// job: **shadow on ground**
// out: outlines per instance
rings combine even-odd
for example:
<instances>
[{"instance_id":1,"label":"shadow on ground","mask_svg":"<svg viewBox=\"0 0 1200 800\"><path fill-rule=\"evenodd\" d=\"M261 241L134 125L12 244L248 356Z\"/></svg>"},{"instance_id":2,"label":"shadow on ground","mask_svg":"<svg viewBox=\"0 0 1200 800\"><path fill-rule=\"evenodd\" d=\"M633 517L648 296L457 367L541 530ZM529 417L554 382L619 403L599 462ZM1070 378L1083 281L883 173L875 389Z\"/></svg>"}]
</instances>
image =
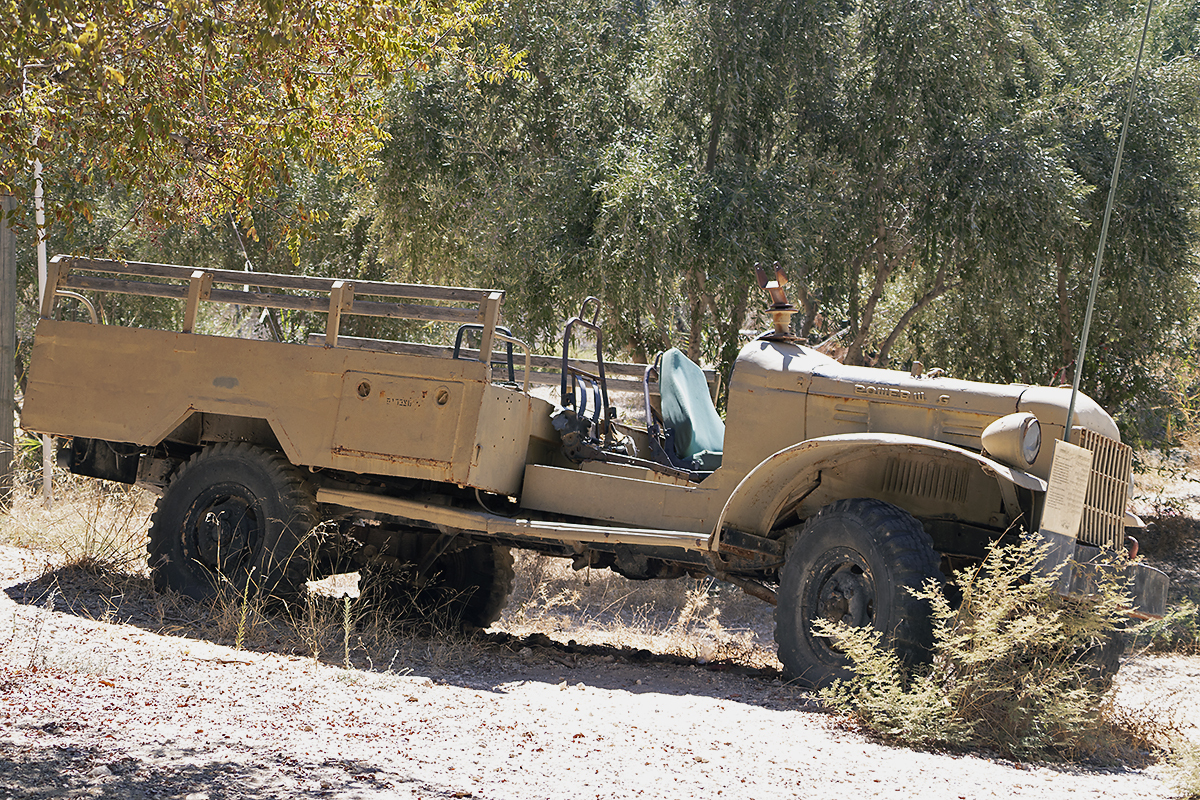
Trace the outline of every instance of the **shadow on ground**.
<instances>
[{"instance_id":1,"label":"shadow on ground","mask_svg":"<svg viewBox=\"0 0 1200 800\"><path fill-rule=\"evenodd\" d=\"M781 685L778 669L752 667L729 659L703 663L695 659L633 647L560 641L541 632L519 637L503 631L477 631L470 635L426 630L391 631L384 643L376 629L372 645L364 644L364 631L352 632L351 667L365 675L395 673L399 664L403 673L476 690L499 691L502 685L522 681L557 684L566 681L600 688L720 697L772 708L780 706L779 691L787 693L786 706L819 710L818 702L801 689ZM233 646L237 621L226 608L198 602L170 593L158 593L146 577L112 574L69 565L3 589L8 598L18 604L95 621L130 625L152 633ZM257 614L248 622L243 648L248 652L310 657L314 648L294 617L285 613ZM340 629L320 646L321 660L335 667L344 664ZM717 676L750 681L754 690L741 692ZM634 680L640 671L657 674L656 680Z\"/></svg>"},{"instance_id":2,"label":"shadow on ground","mask_svg":"<svg viewBox=\"0 0 1200 800\"><path fill-rule=\"evenodd\" d=\"M152 743L128 751L118 746L80 745L58 735L67 723L52 719L25 728L22 744L0 741L0 793L12 799L102 796L123 800L137 798L188 798L195 800L278 798L348 798L380 795L434 798L467 796L462 791L431 785L361 761L338 759L306 761L273 753L259 753L244 745L232 744L214 752L212 748L197 749Z\"/></svg>"}]
</instances>

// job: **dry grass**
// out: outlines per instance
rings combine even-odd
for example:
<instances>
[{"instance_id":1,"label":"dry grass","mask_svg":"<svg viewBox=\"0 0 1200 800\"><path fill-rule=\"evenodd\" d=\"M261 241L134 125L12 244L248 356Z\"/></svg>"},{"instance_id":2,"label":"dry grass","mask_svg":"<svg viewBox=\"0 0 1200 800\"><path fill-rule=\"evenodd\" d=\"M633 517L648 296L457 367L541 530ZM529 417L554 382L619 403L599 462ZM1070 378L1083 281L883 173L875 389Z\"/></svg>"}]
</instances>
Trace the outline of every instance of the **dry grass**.
<instances>
[{"instance_id":1,"label":"dry grass","mask_svg":"<svg viewBox=\"0 0 1200 800\"><path fill-rule=\"evenodd\" d=\"M507 610L494 627L520 637L539 633L561 641L640 649L695 659L701 663L726 660L757 668L778 668L773 639L772 609L761 601L747 596L739 590L707 579L631 581L608 570L573 570L568 560L519 551L516 555L517 580Z\"/></svg>"},{"instance_id":2,"label":"dry grass","mask_svg":"<svg viewBox=\"0 0 1200 800\"><path fill-rule=\"evenodd\" d=\"M1188 800L1200 800L1200 743L1184 739L1177 739L1167 757L1166 769L1168 781L1178 797Z\"/></svg>"},{"instance_id":3,"label":"dry grass","mask_svg":"<svg viewBox=\"0 0 1200 800\"><path fill-rule=\"evenodd\" d=\"M176 594L156 592L150 582L145 553L146 534L156 498L137 488L57 473L56 501L50 510L43 508L39 488L33 482L20 484L11 513L0 515L0 544L49 553L47 573L27 587L26 605L39 609L49 600L61 610L104 621L133 622L162 633L216 642L250 650L286 652L345 666L382 670L403 670L409 665L451 670L468 666L485 645L468 634L434 624L399 626L366 597L345 597L338 591L310 595L303 604L268 610L255 598L242 595L231 586L210 603L201 604ZM572 571L568 561L518 551L514 592L504 616L493 628L520 638L539 633L564 643L599 644L685 657L701 662L728 661L755 668L777 668L772 637L772 609L760 601L709 580L630 581L607 570Z\"/></svg>"},{"instance_id":4,"label":"dry grass","mask_svg":"<svg viewBox=\"0 0 1200 800\"><path fill-rule=\"evenodd\" d=\"M156 498L147 491L135 487L78 477L65 472L55 471L55 501L49 509L44 507L40 487L28 481L18 481L11 511L0 515L0 544L51 553L60 562L103 572L137 574L145 574L146 533Z\"/></svg>"}]
</instances>

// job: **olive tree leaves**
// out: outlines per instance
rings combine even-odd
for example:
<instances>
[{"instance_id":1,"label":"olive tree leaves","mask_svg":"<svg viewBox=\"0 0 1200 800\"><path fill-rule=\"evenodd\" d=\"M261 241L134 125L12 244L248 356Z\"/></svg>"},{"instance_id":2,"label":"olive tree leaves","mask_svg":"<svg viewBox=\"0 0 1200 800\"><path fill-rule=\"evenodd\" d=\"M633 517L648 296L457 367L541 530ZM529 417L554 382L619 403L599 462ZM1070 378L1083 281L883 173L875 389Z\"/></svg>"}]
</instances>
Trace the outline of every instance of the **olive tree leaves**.
<instances>
[{"instance_id":1,"label":"olive tree leaves","mask_svg":"<svg viewBox=\"0 0 1200 800\"><path fill-rule=\"evenodd\" d=\"M474 41L478 28L490 22L482 3L471 0L424 0L401 2L251 0L1 0L0 17L0 189L24 198L31 192L28 164L36 158L45 165L49 208L58 219L91 212L88 192L54 191L59 186L100 181L129 189L150 220L206 222L231 212L246 219L247 210L288 182L294 165L335 164L346 171L362 171L384 137L381 88L449 60L477 79L495 80L516 70L520 59L500 45L485 49Z\"/></svg>"}]
</instances>

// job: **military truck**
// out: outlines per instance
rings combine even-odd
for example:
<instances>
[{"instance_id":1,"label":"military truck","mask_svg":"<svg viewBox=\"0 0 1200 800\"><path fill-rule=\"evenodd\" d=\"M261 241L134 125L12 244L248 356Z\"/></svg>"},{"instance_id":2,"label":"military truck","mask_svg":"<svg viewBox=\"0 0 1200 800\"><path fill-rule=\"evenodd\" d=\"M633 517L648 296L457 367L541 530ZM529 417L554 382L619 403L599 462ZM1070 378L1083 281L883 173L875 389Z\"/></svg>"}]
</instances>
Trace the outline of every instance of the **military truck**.
<instances>
[{"instance_id":1,"label":"military truck","mask_svg":"<svg viewBox=\"0 0 1200 800\"><path fill-rule=\"evenodd\" d=\"M847 673L846 657L812 629L817 619L874 627L905 658L920 658L930 646L929 612L907 590L979 561L993 540L1040 532L1054 545L1047 560L1086 564L1131 553L1141 522L1126 510L1133 458L1111 416L1086 396L1078 398L1067 433L1069 389L959 381L917 364L905 371L845 366L792 338L783 275L759 278L772 300L773 329L745 343L728 377L725 418L713 406L720 380L673 348L646 365L607 361L598 301L565 322L560 354L541 356L501 325L502 292L59 257L53 260L36 333L22 417L26 430L62 438L61 459L76 474L142 485L160 494L149 531L148 560L156 585L203 599L226 585L287 600L303 592L303 581L340 570L390 576L396 591L427 610L448 604L464 624L484 627L498 618L513 581L512 547L568 558L579 568L609 568L632 580L711 576L775 605L780 659L788 676L818 686ZM202 310L235 306L323 313L326 330L298 343L197 332ZM169 298L179 302L180 330L124 327L99 318L62 319L64 306L95 308L88 298L110 293ZM341 321L351 315L410 321L427 339L430 326L448 331L444 344L344 336ZM1134 616L1161 616L1167 587L1163 574L1133 561L1127 572ZM1086 457L1081 470L1055 455L1065 437ZM621 402L643 412L645 423L631 422ZM1068 577L1062 591L1087 591Z\"/></svg>"}]
</instances>

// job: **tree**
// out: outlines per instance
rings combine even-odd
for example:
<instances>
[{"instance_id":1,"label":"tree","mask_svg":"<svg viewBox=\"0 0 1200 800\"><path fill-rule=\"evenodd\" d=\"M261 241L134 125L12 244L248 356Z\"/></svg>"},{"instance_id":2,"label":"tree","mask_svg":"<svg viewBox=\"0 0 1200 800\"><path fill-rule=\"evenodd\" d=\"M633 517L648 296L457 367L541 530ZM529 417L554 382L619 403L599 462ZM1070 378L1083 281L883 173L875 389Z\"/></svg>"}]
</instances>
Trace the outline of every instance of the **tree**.
<instances>
[{"instance_id":1,"label":"tree","mask_svg":"<svg viewBox=\"0 0 1200 800\"><path fill-rule=\"evenodd\" d=\"M154 221L212 222L232 211L245 221L248 210L288 181L296 167L311 169L323 162L361 171L382 137L379 88L451 59L473 76L494 79L515 68L518 59L499 46L482 51L468 40L487 19L478 0L358 3L342 0L321 3L172 0L1 0L0 15L0 190L29 197L28 164L36 158L45 166L46 193L53 217L92 213L88 195L70 191L68 186L93 182L124 187L137 202L139 215ZM298 222L320 210L298 208Z\"/></svg>"},{"instance_id":2,"label":"tree","mask_svg":"<svg viewBox=\"0 0 1200 800\"><path fill-rule=\"evenodd\" d=\"M1040 248L1003 248L1001 254L1026 253L1024 260L978 276L962 293L948 296L937 321L919 331L910 352L937 353L938 363L960 373L997 380L1070 381L1133 64L1143 9L1124 3L1085 2L1056 19L1061 45L1055 78L1026 103L1061 174L1072 178L1074 198L1064 214L1035 238ZM1154 17L1118 185L1084 379L1084 389L1113 410L1159 406L1157 359L1187 337L1194 301L1199 229L1196 216L1200 169L1200 70L1195 1L1161 5ZM1045 204L1030 200L1037 214L1046 214ZM1101 30L1122 31L1120 36L1097 36Z\"/></svg>"},{"instance_id":3,"label":"tree","mask_svg":"<svg viewBox=\"0 0 1200 800\"><path fill-rule=\"evenodd\" d=\"M373 203L381 251L404 275L456 269L510 291L509 311L543 337L587 294L601 296L611 340L641 358L685 337L694 356L732 358L746 314L753 264L786 259L796 197L804 199L810 160L803 155L816 117L827 113L833 85L830 39L836 32L836 5L793 0L647 4L625 0L582 0L551 5L529 1L504 7L505 22L493 29L509 49L527 51L530 79L473 93L450 75L425 75L422 91L400 98Z\"/></svg>"},{"instance_id":4,"label":"tree","mask_svg":"<svg viewBox=\"0 0 1200 800\"><path fill-rule=\"evenodd\" d=\"M486 31L489 43L527 52L528 77L480 87L455 69L423 72L411 90L390 95L390 141L377 155L379 180L363 184L349 218L366 233L360 265L401 278L489 284L508 290L507 314L522 335L549 345L563 318L591 293L601 297L609 344L641 359L670 344L687 346L694 357L728 364L753 318L752 265L780 263L803 305L797 332L825 336L848 327L847 360L888 365L918 358L967 376L1045 382L1069 362L1082 306L1130 60L1127 42L1134 6L1126 0L1075 0L1069 8L1027 0L1018 3L743 0L644 3L637 0L523 0L499 8L502 23ZM1195 274L1196 124L1195 0L1173 0L1156 15L1155 50L1163 52L1140 95L1110 247L1114 261L1102 286L1104 366L1088 390L1114 404L1149 376L1138 341L1160 344L1186 314L1188 277Z\"/></svg>"}]
</instances>

